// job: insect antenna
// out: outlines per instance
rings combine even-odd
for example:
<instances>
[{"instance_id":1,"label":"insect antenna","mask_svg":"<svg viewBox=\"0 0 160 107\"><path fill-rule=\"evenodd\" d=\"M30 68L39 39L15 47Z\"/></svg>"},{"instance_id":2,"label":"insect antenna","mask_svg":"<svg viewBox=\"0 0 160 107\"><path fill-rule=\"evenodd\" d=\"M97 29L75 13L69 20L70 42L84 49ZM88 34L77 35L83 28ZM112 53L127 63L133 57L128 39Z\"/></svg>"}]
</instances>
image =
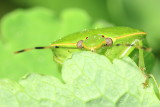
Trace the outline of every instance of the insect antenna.
<instances>
[{"instance_id":1,"label":"insect antenna","mask_svg":"<svg viewBox=\"0 0 160 107\"><path fill-rule=\"evenodd\" d=\"M134 47L138 49L141 49L147 51L152 51L152 49L147 47L135 45L136 44L116 44L112 46L121 46Z\"/></svg>"},{"instance_id":2,"label":"insect antenna","mask_svg":"<svg viewBox=\"0 0 160 107\"><path fill-rule=\"evenodd\" d=\"M25 52L30 51L36 49L47 49L52 47L57 48L61 48L59 46L72 45L76 46L76 43L62 43L60 44L52 44L49 46L40 47L28 48L24 49L14 52L14 54ZM62 48L63 48L63 47L62 46ZM68 48L69 48L69 47L68 46Z\"/></svg>"},{"instance_id":3,"label":"insect antenna","mask_svg":"<svg viewBox=\"0 0 160 107\"><path fill-rule=\"evenodd\" d=\"M24 49L14 52L14 54L25 52L30 51L36 49L47 49L51 47L49 46L45 46L47 47L40 47L28 48ZM55 48L56 48L56 47L55 46Z\"/></svg>"}]
</instances>

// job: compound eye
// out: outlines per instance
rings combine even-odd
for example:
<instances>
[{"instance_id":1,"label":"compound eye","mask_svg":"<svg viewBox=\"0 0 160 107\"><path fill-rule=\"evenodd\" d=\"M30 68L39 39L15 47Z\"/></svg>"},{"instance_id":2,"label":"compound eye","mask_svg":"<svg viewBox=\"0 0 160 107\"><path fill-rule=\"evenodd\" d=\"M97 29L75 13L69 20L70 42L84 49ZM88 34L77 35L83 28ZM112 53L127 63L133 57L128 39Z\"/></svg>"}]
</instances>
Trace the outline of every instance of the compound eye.
<instances>
[{"instance_id":1,"label":"compound eye","mask_svg":"<svg viewBox=\"0 0 160 107\"><path fill-rule=\"evenodd\" d=\"M106 43L106 46L110 46L114 43L113 42L111 38L107 38L105 39Z\"/></svg>"},{"instance_id":2,"label":"compound eye","mask_svg":"<svg viewBox=\"0 0 160 107\"><path fill-rule=\"evenodd\" d=\"M77 48L83 48L83 40L81 40L77 42Z\"/></svg>"}]
</instances>

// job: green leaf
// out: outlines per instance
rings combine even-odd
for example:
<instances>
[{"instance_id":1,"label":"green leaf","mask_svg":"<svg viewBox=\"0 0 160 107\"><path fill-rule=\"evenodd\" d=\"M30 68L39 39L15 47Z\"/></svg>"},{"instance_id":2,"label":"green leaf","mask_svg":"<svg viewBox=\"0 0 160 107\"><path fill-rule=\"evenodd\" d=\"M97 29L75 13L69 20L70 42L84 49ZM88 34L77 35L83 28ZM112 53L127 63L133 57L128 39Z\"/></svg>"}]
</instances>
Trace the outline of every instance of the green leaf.
<instances>
[{"instance_id":1,"label":"green leaf","mask_svg":"<svg viewBox=\"0 0 160 107\"><path fill-rule=\"evenodd\" d=\"M58 12L59 12L66 9L67 8L76 8L74 7L78 8L83 9L89 13L91 17L95 20L99 19L103 19L107 17L107 15L105 13L105 0L101 1L103 0L99 1L95 0L96 1L90 0L76 0L78 1L72 0L57 0L59 1L51 0L40 1L38 0L12 0L12 2L14 2L16 4L24 6L24 5L28 7L39 6L46 7L50 9L55 10Z\"/></svg>"},{"instance_id":2,"label":"green leaf","mask_svg":"<svg viewBox=\"0 0 160 107\"><path fill-rule=\"evenodd\" d=\"M64 35L76 32L80 30L81 30L91 27L90 24L91 26L91 19L87 13L86 12L86 11L79 9L68 9L64 10L61 14L61 21L62 19L61 24L60 31L58 31L62 34L60 35Z\"/></svg>"},{"instance_id":3,"label":"green leaf","mask_svg":"<svg viewBox=\"0 0 160 107\"><path fill-rule=\"evenodd\" d=\"M30 74L25 77L17 84L11 81L3 80L0 81L0 93L1 91L0 98L0 103L1 107L10 107L11 103L15 107L21 107L19 106L28 107L48 107L52 106L57 107L93 107L91 106L98 107L106 107L125 106L132 107L139 106L144 107L148 106L151 107L160 106L160 103L154 92L152 85L146 88L144 88L142 84L145 80L145 77L136 65L131 59L127 57L122 59L115 59L112 64L106 57L95 53L89 52L81 52L79 53L75 53L71 59L69 59L64 63L62 71L62 75L64 82L63 83L54 77L50 76L46 76L37 74Z\"/></svg>"},{"instance_id":4,"label":"green leaf","mask_svg":"<svg viewBox=\"0 0 160 107\"><path fill-rule=\"evenodd\" d=\"M160 68L159 64L160 66L160 61L158 60L156 60L152 73L155 77L158 82L159 85L160 83L160 77L159 79L160 75L160 71L159 73Z\"/></svg>"}]
</instances>

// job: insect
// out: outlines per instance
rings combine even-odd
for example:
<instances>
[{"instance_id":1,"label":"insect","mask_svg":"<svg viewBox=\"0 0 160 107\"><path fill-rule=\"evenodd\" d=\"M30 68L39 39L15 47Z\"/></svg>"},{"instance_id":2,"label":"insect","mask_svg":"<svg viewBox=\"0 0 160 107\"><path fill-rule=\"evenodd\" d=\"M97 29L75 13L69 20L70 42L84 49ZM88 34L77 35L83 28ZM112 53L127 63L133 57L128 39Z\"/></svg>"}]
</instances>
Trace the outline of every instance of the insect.
<instances>
[{"instance_id":1,"label":"insect","mask_svg":"<svg viewBox=\"0 0 160 107\"><path fill-rule=\"evenodd\" d=\"M29 48L17 51L14 53L19 53L29 51L35 49L45 49L49 48L52 49L53 53L54 60L59 63L62 64L66 59L71 57L74 52L83 51L90 51L107 56L110 60L113 60L115 58L119 58L130 55L132 51L136 48L139 49L139 66L143 71L145 68L143 56L143 50L147 50L150 48L147 48L143 47L143 45L142 41L146 36L146 32L143 32L139 30L127 27L108 27L110 28L106 28L94 29L81 32L72 34L58 40L54 41L51 45L44 47L39 47Z\"/></svg>"},{"instance_id":2,"label":"insect","mask_svg":"<svg viewBox=\"0 0 160 107\"><path fill-rule=\"evenodd\" d=\"M146 36L146 32L145 32L135 29L127 27L110 27L108 28L93 29L77 33L72 34L58 40L54 41L51 45L43 47L39 47L29 48L17 51L14 53L20 53L28 51L35 49L46 49L50 48L53 52L53 56L55 61L61 64L66 60L66 59L71 57L73 53L81 51L90 51L107 56L110 60L113 60L115 58L121 58L125 56L129 56L135 49L138 49L139 51L139 66L143 72L145 70L145 66L144 62L143 53L144 50L152 50L149 48L147 48L143 46L143 38L144 40ZM148 87L148 77L146 77L146 82L144 83L143 84L144 87ZM160 98L159 96L160 96L159 92L155 94ZM153 76L151 74L150 78L151 77L155 80ZM155 87L157 86L155 85L154 85ZM154 80L155 83L156 85L156 83Z\"/></svg>"}]
</instances>

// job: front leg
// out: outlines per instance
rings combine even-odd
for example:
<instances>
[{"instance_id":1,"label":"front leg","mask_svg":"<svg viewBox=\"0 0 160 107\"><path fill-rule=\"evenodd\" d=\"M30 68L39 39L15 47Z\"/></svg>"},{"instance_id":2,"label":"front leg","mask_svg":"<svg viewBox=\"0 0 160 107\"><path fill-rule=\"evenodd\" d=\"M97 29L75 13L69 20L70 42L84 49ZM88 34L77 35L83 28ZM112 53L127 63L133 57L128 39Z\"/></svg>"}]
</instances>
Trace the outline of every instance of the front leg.
<instances>
[{"instance_id":1,"label":"front leg","mask_svg":"<svg viewBox=\"0 0 160 107\"><path fill-rule=\"evenodd\" d=\"M139 68L144 72L146 70L144 60L144 55L143 52L145 50L140 48L144 46L143 45L142 41L138 40L136 41L138 41L139 51Z\"/></svg>"},{"instance_id":2,"label":"front leg","mask_svg":"<svg viewBox=\"0 0 160 107\"><path fill-rule=\"evenodd\" d=\"M143 52L144 51L143 47L144 49L143 45L142 40L139 40L138 39L134 40L131 44L116 44L116 46L126 46L129 48L126 48L124 52L120 55L120 58L127 56L131 54L131 51L132 53L134 49L138 49L139 51L138 60L139 58L138 63L138 65L140 69L141 69L144 73L145 69L144 57Z\"/></svg>"}]
</instances>

